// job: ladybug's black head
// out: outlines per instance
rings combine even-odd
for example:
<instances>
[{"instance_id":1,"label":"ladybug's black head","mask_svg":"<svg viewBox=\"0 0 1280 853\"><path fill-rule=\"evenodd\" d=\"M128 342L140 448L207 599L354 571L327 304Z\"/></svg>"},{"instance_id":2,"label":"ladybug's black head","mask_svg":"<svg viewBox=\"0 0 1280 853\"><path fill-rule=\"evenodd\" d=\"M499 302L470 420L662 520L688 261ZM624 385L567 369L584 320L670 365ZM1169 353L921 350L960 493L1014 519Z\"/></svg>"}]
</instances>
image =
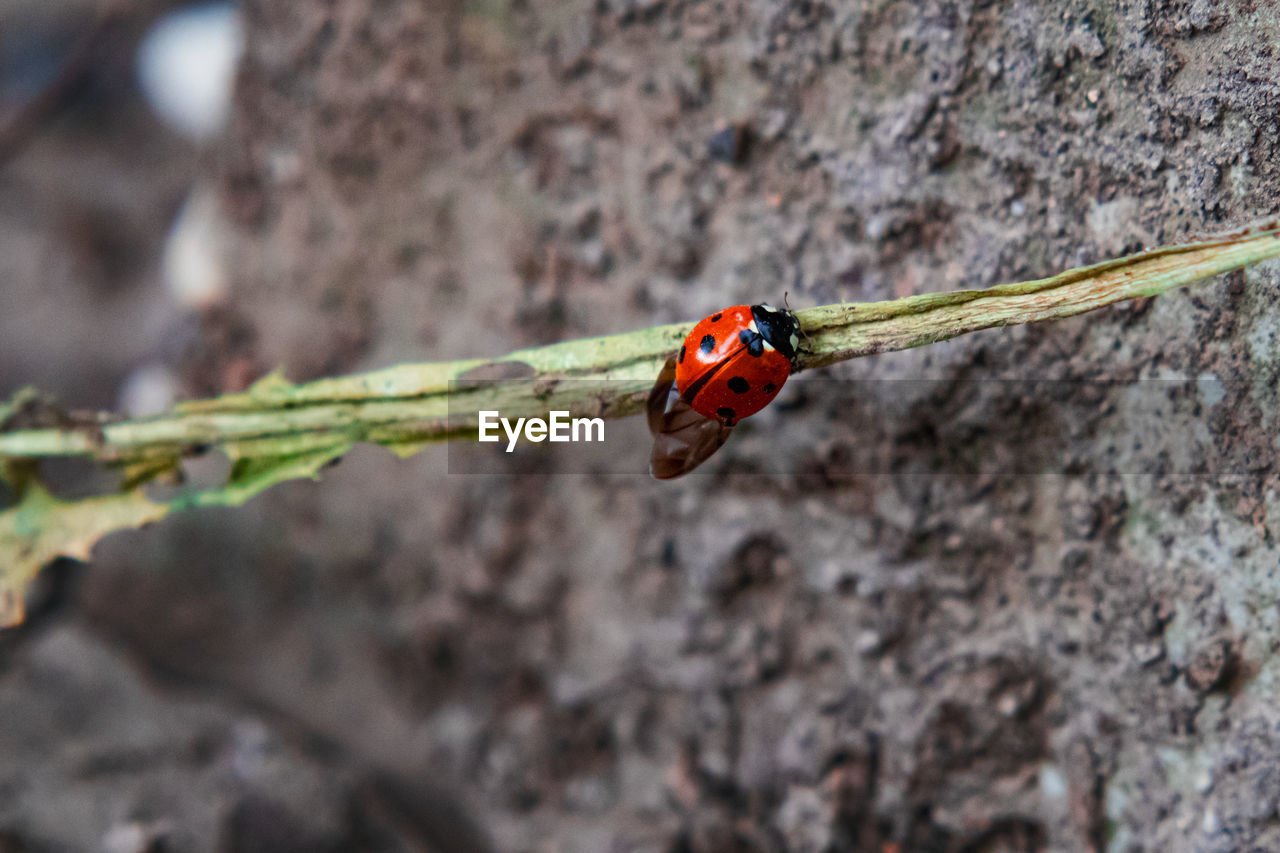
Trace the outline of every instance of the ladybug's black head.
<instances>
[{"instance_id":1,"label":"ladybug's black head","mask_svg":"<svg viewBox=\"0 0 1280 853\"><path fill-rule=\"evenodd\" d=\"M753 318L760 334L768 344L781 353L789 360L794 362L799 342L799 324L795 314L787 309L779 310L765 304L751 306Z\"/></svg>"}]
</instances>

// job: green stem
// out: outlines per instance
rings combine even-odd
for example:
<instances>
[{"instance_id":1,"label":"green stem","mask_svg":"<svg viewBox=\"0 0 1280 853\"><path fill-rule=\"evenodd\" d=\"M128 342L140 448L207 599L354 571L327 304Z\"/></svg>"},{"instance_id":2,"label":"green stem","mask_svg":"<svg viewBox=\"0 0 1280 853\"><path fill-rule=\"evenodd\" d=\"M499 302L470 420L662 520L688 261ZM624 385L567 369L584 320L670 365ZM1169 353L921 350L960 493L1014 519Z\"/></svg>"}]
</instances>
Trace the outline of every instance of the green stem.
<instances>
[{"instance_id":1,"label":"green stem","mask_svg":"<svg viewBox=\"0 0 1280 853\"><path fill-rule=\"evenodd\" d=\"M474 434L477 411L491 408L512 416L544 415L554 408L577 416L622 417L637 413L658 370L691 326L675 324L618 335L572 341L514 352L488 363L481 359L398 366L368 373L294 385L273 374L243 393L181 404L172 413L152 418L0 433L0 460L78 455L121 466L171 458L217 446L234 459L290 455L366 440L406 452L421 444ZM1180 246L1162 248L1032 281L973 290L918 295L881 303L852 303L815 307L797 312L806 336L797 368L811 369L870 354L919 346L981 329L1073 316L1121 301L1150 295L1280 255L1280 228L1269 226ZM485 365L528 366L526 379L466 383L467 372Z\"/></svg>"},{"instance_id":2,"label":"green stem","mask_svg":"<svg viewBox=\"0 0 1280 853\"><path fill-rule=\"evenodd\" d=\"M426 443L475 436L479 410L497 410L508 417L545 415L552 410L568 410L573 416L622 417L639 412L661 366L687 334L690 324L675 324L619 335L574 341L518 351L491 362L477 360L405 365L296 386L273 374L243 393L185 403L163 416L128 421L101 417L77 419L45 411L34 392L22 392L0 408L0 475L20 496L17 505L0 512L0 626L20 622L27 588L41 566L60 555L86 560L94 543L106 533L159 520L172 511L194 507L238 505L280 481L317 476L326 464L359 441L374 442L406 456ZM806 337L797 368L810 369L869 354L919 346L981 329L1070 316L1129 299L1150 295L1280 255L1280 227L1267 226L1186 245L1159 249L1040 280L976 290L921 295L883 303L820 306L797 312ZM84 456L122 468L125 482L119 493L71 501L55 499L34 477L33 461L54 456ZM176 470L183 457L217 447L236 462L226 483L211 489L182 493L168 502L156 502L135 485ZM55 427L2 430L4 423L56 423ZM468 380L479 371L494 376L519 375L513 379Z\"/></svg>"}]
</instances>

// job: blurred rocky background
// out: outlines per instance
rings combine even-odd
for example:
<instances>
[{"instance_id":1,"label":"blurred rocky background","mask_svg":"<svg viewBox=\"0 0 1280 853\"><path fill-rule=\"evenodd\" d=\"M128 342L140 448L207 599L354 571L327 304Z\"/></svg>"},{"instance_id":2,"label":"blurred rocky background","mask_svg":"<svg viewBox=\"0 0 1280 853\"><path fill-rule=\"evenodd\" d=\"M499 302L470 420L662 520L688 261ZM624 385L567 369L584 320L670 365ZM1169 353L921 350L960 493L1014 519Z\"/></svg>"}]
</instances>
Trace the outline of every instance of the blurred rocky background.
<instances>
[{"instance_id":1,"label":"blurred rocky background","mask_svg":"<svg viewBox=\"0 0 1280 853\"><path fill-rule=\"evenodd\" d=\"M450 476L444 447L404 461L365 447L316 482L281 486L243 508L190 514L103 542L90 565L47 569L28 625L0 636L0 851L813 851L1263 850L1280 848L1280 554L1276 484L1277 266L1267 265L1180 292L1052 325L993 331L800 376L697 475L668 484L649 480L639 446L633 475ZM679 0L309 0L207 4L0 1L0 396L32 383L73 407L155 412L176 399L235 391L278 366L294 381L410 361L496 355L518 347L697 318L723 305L789 298L793 306L885 298L1031 278L1274 214L1280 174L1275 10L1266 3ZM74 494L85 472L51 466L50 479ZM1056 380L1051 395L991 379ZM1166 396L1153 408L1133 390L1156 379ZM1051 457L1075 462L1028 473L1016 461Z\"/></svg>"}]
</instances>

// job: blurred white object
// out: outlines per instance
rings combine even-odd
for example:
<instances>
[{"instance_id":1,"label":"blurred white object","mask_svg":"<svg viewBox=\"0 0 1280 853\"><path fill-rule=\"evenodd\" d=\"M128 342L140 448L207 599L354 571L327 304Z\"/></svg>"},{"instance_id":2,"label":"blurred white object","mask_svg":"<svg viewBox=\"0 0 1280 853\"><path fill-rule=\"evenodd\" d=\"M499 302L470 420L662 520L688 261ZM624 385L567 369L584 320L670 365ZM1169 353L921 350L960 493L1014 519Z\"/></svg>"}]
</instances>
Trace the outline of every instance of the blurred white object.
<instances>
[{"instance_id":1,"label":"blurred white object","mask_svg":"<svg viewBox=\"0 0 1280 853\"><path fill-rule=\"evenodd\" d=\"M148 850L156 849L171 830L167 822L162 821L149 824L137 822L115 824L102 838L102 850L106 853L143 853Z\"/></svg>"},{"instance_id":2,"label":"blurred white object","mask_svg":"<svg viewBox=\"0 0 1280 853\"><path fill-rule=\"evenodd\" d=\"M145 417L162 413L169 410L174 404L178 387L177 379L167 366L157 363L149 363L141 366L132 371L125 381L120 391L118 405L130 417Z\"/></svg>"},{"instance_id":3,"label":"blurred white object","mask_svg":"<svg viewBox=\"0 0 1280 853\"><path fill-rule=\"evenodd\" d=\"M235 70L243 49L243 34L240 16L233 3L217 2L185 7L161 17L143 39L138 50L137 65L141 88L156 112L175 129L197 141L207 140L221 131L228 117Z\"/></svg>"},{"instance_id":4,"label":"blurred white object","mask_svg":"<svg viewBox=\"0 0 1280 853\"><path fill-rule=\"evenodd\" d=\"M171 226L162 255L162 273L165 284L173 298L185 309L205 310L222 303L226 298L229 282L225 261L226 229L215 190L197 185L188 197Z\"/></svg>"}]
</instances>

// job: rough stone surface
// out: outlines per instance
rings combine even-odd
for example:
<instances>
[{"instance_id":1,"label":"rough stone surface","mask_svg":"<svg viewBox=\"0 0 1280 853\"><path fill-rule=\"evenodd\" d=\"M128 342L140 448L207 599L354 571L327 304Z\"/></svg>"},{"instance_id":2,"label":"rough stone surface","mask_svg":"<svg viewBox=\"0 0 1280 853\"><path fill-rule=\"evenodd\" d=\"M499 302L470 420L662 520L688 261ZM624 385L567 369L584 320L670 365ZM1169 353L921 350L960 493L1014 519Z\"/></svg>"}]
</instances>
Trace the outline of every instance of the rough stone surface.
<instances>
[{"instance_id":1,"label":"rough stone surface","mask_svg":"<svg viewBox=\"0 0 1280 853\"><path fill-rule=\"evenodd\" d=\"M181 850L268 850L281 824L308 849L470 849L463 812L503 851L916 851L1235 850L1280 848L1280 502L1276 490L1278 269L1270 264L1184 291L1051 325L993 331L798 377L697 476L665 484L638 477L449 477L443 448L404 461L364 448L316 483L285 485L239 510L192 515L104 542L92 566L57 585L37 626L4 641L0 693L10 746L0 748L0 839L26 850L80 849L164 834ZM188 394L226 391L280 364L297 380L405 361L500 354L516 347L696 318L725 305L789 296L793 305L886 298L1029 278L1271 215L1280 185L1275 11L1266 3L915 2L255 0L244 7L249 41L229 136L198 170L218 183L235 233L233 301L196 321L175 319ZM59 307L49 281L103 287L105 272L32 260L70 239L58 207L17 222L44 175L77 129L61 127L0 177L1 263L22 287L0 296L32 321L0 315L0 391L33 378L84 406L99 404L85 386L122 381L127 358L104 358L69 319L95 316L111 340L133 340L148 273L126 266L125 282ZM246 747L295 772L250 784L223 766ZM154 249L139 217L119 223L136 258ZM105 166L127 182L144 171L118 152ZM77 802L72 820L48 818L56 802Z\"/></svg>"}]
</instances>

